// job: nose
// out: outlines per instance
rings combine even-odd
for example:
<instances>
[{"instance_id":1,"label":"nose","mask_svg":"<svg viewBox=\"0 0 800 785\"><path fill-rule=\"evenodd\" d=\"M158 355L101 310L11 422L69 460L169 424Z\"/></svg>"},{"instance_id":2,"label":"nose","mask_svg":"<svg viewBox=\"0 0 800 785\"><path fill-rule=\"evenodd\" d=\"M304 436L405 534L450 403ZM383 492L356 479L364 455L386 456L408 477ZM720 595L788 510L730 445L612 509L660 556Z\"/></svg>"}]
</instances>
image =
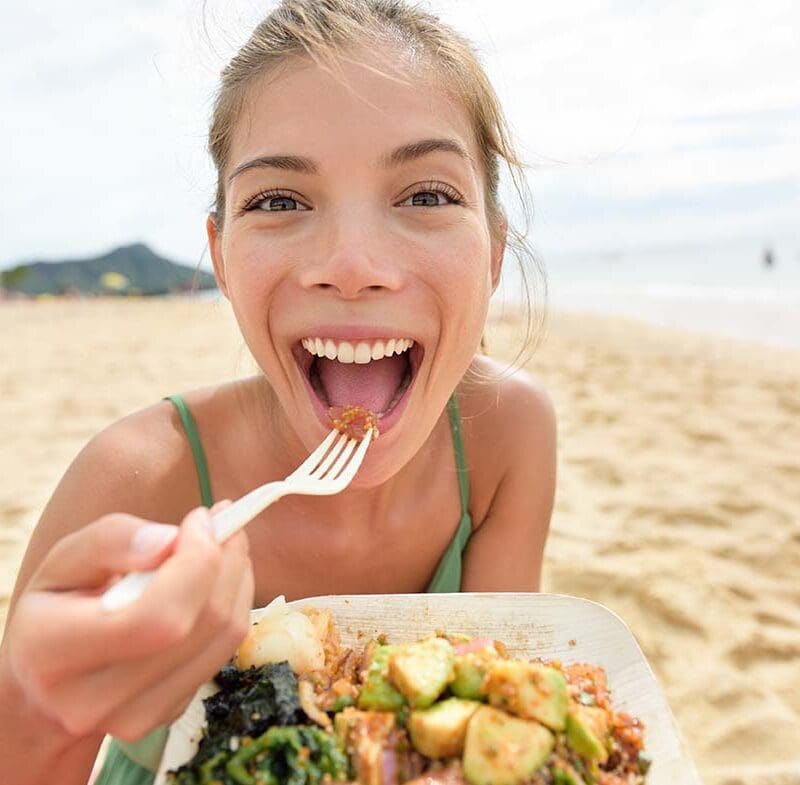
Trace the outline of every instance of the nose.
<instances>
[{"instance_id":1,"label":"nose","mask_svg":"<svg viewBox=\"0 0 800 785\"><path fill-rule=\"evenodd\" d=\"M355 299L370 291L396 291L401 288L403 279L402 263L390 240L383 235L375 217L369 219L362 213L361 221L352 216L338 216L324 234L324 241L318 244L314 258L308 259L300 275L300 284L307 289L317 288L330 289L344 299Z\"/></svg>"}]
</instances>

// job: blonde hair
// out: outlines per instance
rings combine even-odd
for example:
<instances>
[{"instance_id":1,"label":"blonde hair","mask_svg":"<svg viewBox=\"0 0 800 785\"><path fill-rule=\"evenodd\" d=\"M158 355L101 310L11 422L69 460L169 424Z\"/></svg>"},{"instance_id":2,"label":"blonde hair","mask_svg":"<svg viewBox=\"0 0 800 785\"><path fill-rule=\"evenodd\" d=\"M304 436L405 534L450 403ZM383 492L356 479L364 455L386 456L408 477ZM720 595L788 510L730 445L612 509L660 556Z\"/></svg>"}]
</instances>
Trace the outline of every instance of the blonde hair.
<instances>
[{"instance_id":1,"label":"blonde hair","mask_svg":"<svg viewBox=\"0 0 800 785\"><path fill-rule=\"evenodd\" d=\"M499 200L500 160L505 162L520 200L525 223L523 231L508 227L507 246L517 257L524 283L527 319L524 343L516 359L533 350L545 313L535 314L536 290L531 279L538 273L544 287L544 275L526 239L530 218L530 198L523 170L524 165L516 153L500 102L469 40L430 13L403 0L283 0L256 28L247 41L222 71L220 85L214 104L208 139L208 148L217 172L216 196L212 213L218 228L222 229L225 206L225 172L229 162L232 137L250 87L268 72L294 58L307 58L335 69L337 60L358 44L389 40L420 54L436 65L443 82L463 104L472 123L486 179L486 211L491 232L496 235L506 216Z\"/></svg>"}]
</instances>

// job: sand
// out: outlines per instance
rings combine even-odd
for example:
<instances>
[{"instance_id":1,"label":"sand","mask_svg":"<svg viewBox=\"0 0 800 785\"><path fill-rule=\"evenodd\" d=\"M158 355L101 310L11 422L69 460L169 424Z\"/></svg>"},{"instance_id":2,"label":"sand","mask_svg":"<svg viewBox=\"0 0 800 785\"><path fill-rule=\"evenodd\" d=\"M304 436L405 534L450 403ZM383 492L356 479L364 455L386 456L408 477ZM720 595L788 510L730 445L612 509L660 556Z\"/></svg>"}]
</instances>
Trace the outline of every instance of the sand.
<instances>
[{"instance_id":1,"label":"sand","mask_svg":"<svg viewBox=\"0 0 800 785\"><path fill-rule=\"evenodd\" d=\"M557 407L560 431L559 485L544 569L544 590L587 597L611 607L629 624L654 668L705 783L712 785L800 785L800 355L596 316L552 314L546 339L528 366L547 384ZM0 329L5 337L0 352L0 624L29 533L55 484L81 446L108 423L169 393L250 373L252 367L226 304L188 300L7 303L0 305ZM488 337L491 354L510 357L518 320L496 315Z\"/></svg>"}]
</instances>

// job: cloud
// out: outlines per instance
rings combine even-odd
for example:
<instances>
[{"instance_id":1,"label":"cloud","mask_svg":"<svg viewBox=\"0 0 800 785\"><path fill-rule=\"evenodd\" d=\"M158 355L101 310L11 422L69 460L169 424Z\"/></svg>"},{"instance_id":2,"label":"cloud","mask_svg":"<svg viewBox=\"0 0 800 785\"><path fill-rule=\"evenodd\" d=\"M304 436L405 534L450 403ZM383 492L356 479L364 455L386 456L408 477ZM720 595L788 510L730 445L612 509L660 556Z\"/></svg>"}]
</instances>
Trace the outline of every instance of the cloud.
<instances>
[{"instance_id":1,"label":"cloud","mask_svg":"<svg viewBox=\"0 0 800 785\"><path fill-rule=\"evenodd\" d=\"M785 0L768 0L757 7L741 0L677 0L673 3L576 0L541 5L518 0L440 0L429 5L478 44L526 158L534 165L529 177L537 202L536 237L559 248L669 243L677 234L697 242L716 241L728 231L755 241L779 234L794 243L797 235L787 221L800 190L800 113L797 97L799 6ZM141 239L178 258L196 261L204 246L203 220L214 186L214 174L205 151L205 134L218 72L263 13L263 2L208 0L204 17L202 0L123 0L66 4L53 1L9 6L0 29L0 97L5 117L0 127L0 168L5 186L0 207L0 266L31 257L75 256L103 251L115 244Z\"/></svg>"}]
</instances>

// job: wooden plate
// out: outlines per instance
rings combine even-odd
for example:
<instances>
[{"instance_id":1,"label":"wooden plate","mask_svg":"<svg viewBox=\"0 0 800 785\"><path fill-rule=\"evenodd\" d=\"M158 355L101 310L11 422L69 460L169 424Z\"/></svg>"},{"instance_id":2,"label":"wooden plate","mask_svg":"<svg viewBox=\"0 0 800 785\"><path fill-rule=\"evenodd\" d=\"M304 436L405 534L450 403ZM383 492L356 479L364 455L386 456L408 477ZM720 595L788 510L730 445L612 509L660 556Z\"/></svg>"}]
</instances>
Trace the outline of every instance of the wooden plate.
<instances>
[{"instance_id":1,"label":"wooden plate","mask_svg":"<svg viewBox=\"0 0 800 785\"><path fill-rule=\"evenodd\" d=\"M337 624L344 645L359 645L380 633L386 633L393 642L410 641L438 629L501 640L505 643L511 656L559 659L566 663L580 661L602 666L606 669L614 708L640 717L646 725L646 748L653 761L647 785L701 785L697 772L685 749L675 720L649 665L626 624L608 608L588 600L563 595L507 593L460 593L456 594L373 595L331 596L306 599L287 604L296 608L307 606L330 609ZM178 767L193 757L201 737L204 720L202 699L216 691L214 685L207 684L200 689L184 714L173 724L155 784L165 785L167 771ZM261 611L253 610L251 619L257 620Z\"/></svg>"}]
</instances>

